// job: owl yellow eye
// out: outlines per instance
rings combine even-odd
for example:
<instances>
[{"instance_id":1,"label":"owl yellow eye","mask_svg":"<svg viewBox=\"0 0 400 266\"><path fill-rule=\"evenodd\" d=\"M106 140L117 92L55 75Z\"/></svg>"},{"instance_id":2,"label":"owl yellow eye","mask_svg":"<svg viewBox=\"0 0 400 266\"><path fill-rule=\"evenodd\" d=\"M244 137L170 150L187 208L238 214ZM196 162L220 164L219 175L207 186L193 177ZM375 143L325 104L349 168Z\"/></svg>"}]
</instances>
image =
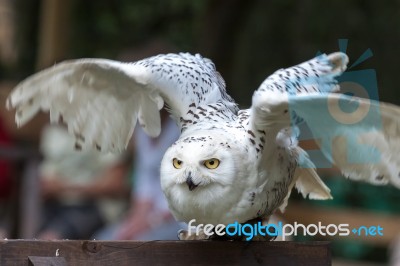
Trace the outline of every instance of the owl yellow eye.
<instances>
[{"instance_id":1,"label":"owl yellow eye","mask_svg":"<svg viewBox=\"0 0 400 266\"><path fill-rule=\"evenodd\" d=\"M209 169L215 169L219 166L220 162L218 159L213 158L208 160L207 159L204 163L204 166Z\"/></svg>"},{"instance_id":2,"label":"owl yellow eye","mask_svg":"<svg viewBox=\"0 0 400 266\"><path fill-rule=\"evenodd\" d=\"M173 164L174 168L179 169L181 168L183 163L182 161L177 159L178 158L174 158L173 160Z\"/></svg>"}]
</instances>

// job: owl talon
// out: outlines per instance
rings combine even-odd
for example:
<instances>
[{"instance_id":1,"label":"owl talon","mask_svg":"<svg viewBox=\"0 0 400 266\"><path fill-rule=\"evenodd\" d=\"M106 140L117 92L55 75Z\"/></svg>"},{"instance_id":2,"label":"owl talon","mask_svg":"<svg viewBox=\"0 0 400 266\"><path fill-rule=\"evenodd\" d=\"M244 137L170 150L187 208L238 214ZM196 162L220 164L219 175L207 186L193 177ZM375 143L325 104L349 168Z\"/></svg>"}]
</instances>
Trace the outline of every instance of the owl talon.
<instances>
[{"instance_id":1,"label":"owl talon","mask_svg":"<svg viewBox=\"0 0 400 266\"><path fill-rule=\"evenodd\" d=\"M187 230L181 229L177 232L177 238L180 240L186 240L187 234L188 234Z\"/></svg>"},{"instance_id":2,"label":"owl talon","mask_svg":"<svg viewBox=\"0 0 400 266\"><path fill-rule=\"evenodd\" d=\"M179 240L208 240L210 237L205 234L204 234L203 230L200 230L198 235L193 232L190 233L186 230L181 229L181 230L178 231L178 235L177 235Z\"/></svg>"}]
</instances>

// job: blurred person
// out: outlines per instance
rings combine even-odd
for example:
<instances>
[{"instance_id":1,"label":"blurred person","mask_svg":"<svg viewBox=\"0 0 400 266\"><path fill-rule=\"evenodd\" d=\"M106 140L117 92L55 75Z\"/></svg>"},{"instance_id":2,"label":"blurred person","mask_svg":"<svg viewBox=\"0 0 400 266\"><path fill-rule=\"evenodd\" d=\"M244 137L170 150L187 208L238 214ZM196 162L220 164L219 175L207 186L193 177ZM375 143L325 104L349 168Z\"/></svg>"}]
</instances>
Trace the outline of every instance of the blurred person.
<instances>
[{"instance_id":1,"label":"blurred person","mask_svg":"<svg viewBox=\"0 0 400 266\"><path fill-rule=\"evenodd\" d=\"M94 232L107 223L114 221L118 215L122 213L123 203L123 195L128 195L127 174L128 169L124 155L102 153L97 151L87 150L78 151L74 149L75 140L68 133L65 129L58 126L47 126L42 133L41 150L44 158L39 170L41 191L43 203L43 218L42 225L37 235L38 239L88 239Z\"/></svg>"},{"instance_id":2,"label":"blurred person","mask_svg":"<svg viewBox=\"0 0 400 266\"><path fill-rule=\"evenodd\" d=\"M161 161L165 152L172 143L177 140L180 134L179 130L175 122L170 119L167 112L163 110L161 113L162 128L160 136L156 138L149 137L139 126L134 129L134 165L131 207L122 221L98 233L95 237L97 239L112 240L176 240L178 231L183 228L182 224L178 223L172 215L169 210L167 202L161 188L160 177L160 169Z\"/></svg>"}]
</instances>

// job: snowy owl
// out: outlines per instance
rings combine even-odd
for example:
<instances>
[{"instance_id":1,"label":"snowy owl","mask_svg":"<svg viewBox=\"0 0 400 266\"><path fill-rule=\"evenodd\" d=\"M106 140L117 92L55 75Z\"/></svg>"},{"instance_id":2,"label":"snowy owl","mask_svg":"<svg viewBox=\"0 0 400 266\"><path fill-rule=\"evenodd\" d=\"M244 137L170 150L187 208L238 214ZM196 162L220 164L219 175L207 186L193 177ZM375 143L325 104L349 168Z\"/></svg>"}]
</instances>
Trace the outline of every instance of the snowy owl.
<instances>
[{"instance_id":1,"label":"snowy owl","mask_svg":"<svg viewBox=\"0 0 400 266\"><path fill-rule=\"evenodd\" d=\"M345 177L356 180L362 180L378 185L390 183L400 189L400 143L398 139L400 127L400 107L337 93L340 88L335 78L345 71L349 58L343 53L338 52L328 55L324 54L293 67L278 70L267 78L253 94L252 105L249 109L240 110L234 100L226 93L224 81L210 60L199 55L191 55L186 53L159 55L132 63L126 63L102 59L83 59L64 62L31 76L17 86L7 100L7 107L16 109L16 124L21 127L40 110L49 111L51 122L63 122L76 140L75 149L93 148L105 152L119 152L126 148L131 137L137 121L147 134L156 137L161 131L159 110L165 106L182 131L179 139L167 150L161 163L161 185L173 214L178 221L188 222L195 218L197 223L214 224L244 223L268 218L278 209L284 209L293 187L297 188L302 195L314 199L331 199L330 191L315 171L315 166L305 151L298 146L298 124L305 123L313 134L319 138L326 136L328 141L317 141L323 154L340 169Z\"/></svg>"}]
</instances>

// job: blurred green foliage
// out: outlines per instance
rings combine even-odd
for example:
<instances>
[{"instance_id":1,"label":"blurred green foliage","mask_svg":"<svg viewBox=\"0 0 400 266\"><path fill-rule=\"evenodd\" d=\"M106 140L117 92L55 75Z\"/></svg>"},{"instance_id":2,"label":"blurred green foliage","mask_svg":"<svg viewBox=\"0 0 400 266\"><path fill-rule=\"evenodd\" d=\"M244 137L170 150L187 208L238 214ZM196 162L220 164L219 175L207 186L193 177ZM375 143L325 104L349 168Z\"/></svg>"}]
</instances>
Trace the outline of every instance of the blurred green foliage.
<instances>
[{"instance_id":1,"label":"blurred green foliage","mask_svg":"<svg viewBox=\"0 0 400 266\"><path fill-rule=\"evenodd\" d=\"M166 39L178 47L183 50L190 50L194 45L195 40L196 16L203 10L206 3L205 1L186 1L182 0L164 1L151 0L145 1L134 1L124 0L114 1L101 0L97 1L82 1L74 5L73 9L72 34L71 38L72 42L71 52L73 56L80 57L88 56L99 57L115 57L124 49L130 48L156 37ZM86 40L77 42L73 40Z\"/></svg>"}]
</instances>

